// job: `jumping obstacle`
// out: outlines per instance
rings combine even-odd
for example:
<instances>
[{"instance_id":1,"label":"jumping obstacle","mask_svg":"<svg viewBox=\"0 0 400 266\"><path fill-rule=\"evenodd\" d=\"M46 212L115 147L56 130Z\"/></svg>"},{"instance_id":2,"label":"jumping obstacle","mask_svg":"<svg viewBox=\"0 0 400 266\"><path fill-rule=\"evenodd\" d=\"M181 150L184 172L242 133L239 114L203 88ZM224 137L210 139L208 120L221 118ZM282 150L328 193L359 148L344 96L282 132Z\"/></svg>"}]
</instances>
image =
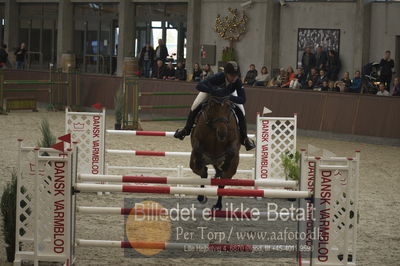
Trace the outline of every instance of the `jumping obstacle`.
<instances>
[{"instance_id":1,"label":"jumping obstacle","mask_svg":"<svg viewBox=\"0 0 400 266\"><path fill-rule=\"evenodd\" d=\"M73 141L77 141L81 156L78 172L90 174L108 174L110 170L131 170L132 172L155 171L174 171L179 176L185 177L184 172L192 171L188 168L179 167L175 168L144 167L132 166L134 167L105 165L106 154L126 154L144 156L188 156L190 152L141 151L137 151L106 149L106 134L109 137L116 135L158 137L172 137L175 132L161 131L143 131L109 130L105 130L105 111L100 113L80 112L82 113L66 111L66 133L71 133ZM296 146L296 138L297 116L292 117L257 117L257 132L256 141L261 144L257 146L256 155L256 170L249 170L239 169L237 173L250 174L252 179L285 179L280 155L288 151L294 153ZM241 158L254 158L254 154L243 154ZM96 134L89 134L86 132L96 132ZM94 165L96 169L92 169Z\"/></svg>"},{"instance_id":2,"label":"jumping obstacle","mask_svg":"<svg viewBox=\"0 0 400 266\"><path fill-rule=\"evenodd\" d=\"M151 121L185 121L187 117L160 117L145 119L140 118L140 111L144 109L190 109L192 100L190 104L172 105L140 105L140 97L163 96L194 96L199 93L191 91L185 92L141 92L138 85L138 78L134 76L124 76L123 84L124 104L123 125L123 129L138 129L140 122Z\"/></svg>"},{"instance_id":3,"label":"jumping obstacle","mask_svg":"<svg viewBox=\"0 0 400 266\"><path fill-rule=\"evenodd\" d=\"M302 150L300 187L299 191L246 189L190 188L83 184L74 182L78 179L76 168L78 163L77 148L61 153L51 149L24 148L20 142L17 184L17 226L16 230L17 244L15 264L19 264L24 260L33 260L37 266L40 261L56 261L63 262L69 265L75 262L73 246L89 247L113 247L167 249L164 242L134 242L75 239L75 213L79 212L83 215L96 213L102 215L119 213L125 215L134 211L138 215L143 215L140 210L100 207L93 209L91 207L75 206L77 192L104 191L112 190L122 192L137 193L137 192L173 194L173 189L182 190L176 193L195 194L202 193L210 195L238 196L243 197L259 196L306 198L300 202L308 213L309 221L298 224L299 232L309 232L310 228L318 227L325 237L314 240L306 239L297 244L312 247L310 253L300 252L299 265L356 265L356 244L358 212L358 181L360 157L358 151L354 158L339 157L329 158L309 156ZM169 243L177 247L181 245L210 245L206 243ZM222 251L229 251L230 247L235 248L235 244L216 244L221 246ZM238 244L243 246L244 252L246 246L257 248L262 247L250 244ZM54 228L62 230L63 234L54 234ZM164 210L155 215L165 215ZM49 156L42 156L42 152L47 152ZM62 189L56 189L62 184ZM231 215L225 212L225 216Z\"/></svg>"},{"instance_id":4,"label":"jumping obstacle","mask_svg":"<svg viewBox=\"0 0 400 266\"><path fill-rule=\"evenodd\" d=\"M4 93L16 93L29 92L36 93L43 92L48 94L48 103L53 107L56 105L63 105L72 106L80 104L80 76L78 71L70 68L66 74L62 73L61 69L56 69L52 66L49 67L49 80L5 80L4 70L0 71L0 100L1 106L5 111L25 109L29 109L36 110L36 98L32 97L5 97ZM27 85L39 86L39 88L20 88L21 86L25 87ZM17 88L9 88L10 84L19 87ZM67 100L64 100L65 96Z\"/></svg>"}]
</instances>

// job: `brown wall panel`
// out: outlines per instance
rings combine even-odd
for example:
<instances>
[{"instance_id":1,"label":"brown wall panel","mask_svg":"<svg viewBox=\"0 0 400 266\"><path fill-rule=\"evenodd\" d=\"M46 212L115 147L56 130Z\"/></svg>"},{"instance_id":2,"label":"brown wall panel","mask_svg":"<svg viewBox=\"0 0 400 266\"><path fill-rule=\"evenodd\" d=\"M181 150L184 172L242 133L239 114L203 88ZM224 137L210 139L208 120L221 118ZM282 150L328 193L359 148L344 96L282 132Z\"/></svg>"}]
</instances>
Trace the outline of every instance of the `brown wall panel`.
<instances>
[{"instance_id":1,"label":"brown wall panel","mask_svg":"<svg viewBox=\"0 0 400 266\"><path fill-rule=\"evenodd\" d=\"M355 97L352 95L348 95L336 93L325 93L324 100L324 108L323 106L324 114L321 123L321 131L327 131L348 134L352 134L352 127L354 118L356 115L357 101L355 101Z\"/></svg>"}]
</instances>

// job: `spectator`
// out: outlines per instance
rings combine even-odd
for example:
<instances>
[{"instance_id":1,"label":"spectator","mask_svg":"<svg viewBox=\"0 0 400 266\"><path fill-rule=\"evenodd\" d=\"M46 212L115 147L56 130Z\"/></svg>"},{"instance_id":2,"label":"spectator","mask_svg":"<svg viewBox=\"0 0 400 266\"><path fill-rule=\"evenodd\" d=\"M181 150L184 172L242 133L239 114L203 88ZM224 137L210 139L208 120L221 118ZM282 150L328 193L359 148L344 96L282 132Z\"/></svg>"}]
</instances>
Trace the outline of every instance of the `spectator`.
<instances>
[{"instance_id":1,"label":"spectator","mask_svg":"<svg viewBox=\"0 0 400 266\"><path fill-rule=\"evenodd\" d=\"M306 76L305 76L303 68L298 68L297 71L296 77L291 83L289 87L295 89L305 88L306 86Z\"/></svg>"},{"instance_id":2,"label":"spectator","mask_svg":"<svg viewBox=\"0 0 400 266\"><path fill-rule=\"evenodd\" d=\"M319 71L320 75L317 80L315 84L316 87L321 87L323 82L326 81L328 81L328 78L326 74L325 70L322 69Z\"/></svg>"},{"instance_id":3,"label":"spectator","mask_svg":"<svg viewBox=\"0 0 400 266\"><path fill-rule=\"evenodd\" d=\"M341 65L341 63L339 57L334 50L329 50L328 52L327 71L328 79L331 80L335 81L338 80L338 75L340 71Z\"/></svg>"},{"instance_id":4,"label":"spectator","mask_svg":"<svg viewBox=\"0 0 400 266\"><path fill-rule=\"evenodd\" d=\"M200 67L198 63L195 63L193 71L193 74L192 81L197 81L195 82L201 81L202 69L201 71Z\"/></svg>"},{"instance_id":5,"label":"spectator","mask_svg":"<svg viewBox=\"0 0 400 266\"><path fill-rule=\"evenodd\" d=\"M143 71L143 75L147 78L151 77L150 76L150 72L153 65L153 62L155 53L153 47L149 45L151 44L146 44L142 49L140 55L139 61L139 65Z\"/></svg>"},{"instance_id":6,"label":"spectator","mask_svg":"<svg viewBox=\"0 0 400 266\"><path fill-rule=\"evenodd\" d=\"M270 75L266 66L263 66L261 70L261 73L256 76L255 81L253 85L256 86L266 86L269 81L271 80Z\"/></svg>"},{"instance_id":7,"label":"spectator","mask_svg":"<svg viewBox=\"0 0 400 266\"><path fill-rule=\"evenodd\" d=\"M14 54L15 54L16 58L16 68L19 69L24 69L25 67L25 60L26 52L27 52L25 43L21 43L19 48L17 48L17 49Z\"/></svg>"},{"instance_id":8,"label":"spectator","mask_svg":"<svg viewBox=\"0 0 400 266\"><path fill-rule=\"evenodd\" d=\"M207 63L204 67L204 68L201 75L201 79L204 80L208 79L210 76L214 75L214 72L212 70L210 65L208 64Z\"/></svg>"},{"instance_id":9,"label":"spectator","mask_svg":"<svg viewBox=\"0 0 400 266\"><path fill-rule=\"evenodd\" d=\"M310 72L311 68L315 67L316 61L315 55L311 52L311 48L310 47L306 47L302 57L302 66L306 75L308 75Z\"/></svg>"},{"instance_id":10,"label":"spectator","mask_svg":"<svg viewBox=\"0 0 400 266\"><path fill-rule=\"evenodd\" d=\"M281 86L287 88L290 86L291 82L295 80L296 78L296 74L295 74L293 69L291 66L287 68L287 82L286 82Z\"/></svg>"},{"instance_id":11,"label":"spectator","mask_svg":"<svg viewBox=\"0 0 400 266\"><path fill-rule=\"evenodd\" d=\"M328 58L327 57L327 53L324 51L322 46L318 46L317 49L316 56L315 54L316 60L316 68L319 70L324 69L325 71L326 67Z\"/></svg>"},{"instance_id":12,"label":"spectator","mask_svg":"<svg viewBox=\"0 0 400 266\"><path fill-rule=\"evenodd\" d=\"M346 90L348 90L350 87L352 83L351 79L350 78L349 72L344 72L343 78L340 80L344 83L345 89Z\"/></svg>"},{"instance_id":13,"label":"spectator","mask_svg":"<svg viewBox=\"0 0 400 266\"><path fill-rule=\"evenodd\" d=\"M184 81L187 79L187 74L186 69L185 69L183 64L180 61L177 65L177 67L175 71L175 78L179 80Z\"/></svg>"},{"instance_id":14,"label":"spectator","mask_svg":"<svg viewBox=\"0 0 400 266\"><path fill-rule=\"evenodd\" d=\"M390 90L390 94L393 96L400 96L400 82L398 77L395 77L393 81L393 85L392 83Z\"/></svg>"},{"instance_id":15,"label":"spectator","mask_svg":"<svg viewBox=\"0 0 400 266\"><path fill-rule=\"evenodd\" d=\"M175 68L172 63L173 62L169 62L167 67L166 70L166 79L170 80L174 80L175 78Z\"/></svg>"},{"instance_id":16,"label":"spectator","mask_svg":"<svg viewBox=\"0 0 400 266\"><path fill-rule=\"evenodd\" d=\"M390 51L386 51L383 59L381 59L380 64L381 69L380 80L382 82L385 84L386 88L390 88L390 86L392 78L392 70L394 67L394 61L390 58L391 54L391 52Z\"/></svg>"},{"instance_id":17,"label":"spectator","mask_svg":"<svg viewBox=\"0 0 400 266\"><path fill-rule=\"evenodd\" d=\"M303 89L313 90L314 88L314 83L312 79L309 79L307 82L306 87Z\"/></svg>"},{"instance_id":18,"label":"spectator","mask_svg":"<svg viewBox=\"0 0 400 266\"><path fill-rule=\"evenodd\" d=\"M384 83L382 81L379 85L379 90L376 95L381 96L390 96L389 92L386 89L386 87Z\"/></svg>"},{"instance_id":19,"label":"spectator","mask_svg":"<svg viewBox=\"0 0 400 266\"><path fill-rule=\"evenodd\" d=\"M163 60L161 61L165 62L168 55L168 50L162 39L159 39L158 42L159 45L158 46L156 49L155 54L155 59L158 60Z\"/></svg>"},{"instance_id":20,"label":"spectator","mask_svg":"<svg viewBox=\"0 0 400 266\"><path fill-rule=\"evenodd\" d=\"M310 79L312 80L314 85L316 84L319 78L319 76L318 72L316 68L312 68L308 76L307 80L311 80Z\"/></svg>"},{"instance_id":21,"label":"spectator","mask_svg":"<svg viewBox=\"0 0 400 266\"><path fill-rule=\"evenodd\" d=\"M8 54L6 50L7 49L7 45L6 44L2 44L0 48L0 68L6 68L8 60Z\"/></svg>"},{"instance_id":22,"label":"spectator","mask_svg":"<svg viewBox=\"0 0 400 266\"><path fill-rule=\"evenodd\" d=\"M323 80L320 87L320 91L329 91L328 82L328 80Z\"/></svg>"},{"instance_id":23,"label":"spectator","mask_svg":"<svg viewBox=\"0 0 400 266\"><path fill-rule=\"evenodd\" d=\"M244 80L244 84L252 85L256 82L256 78L258 74L257 70L255 69L255 65L253 64L251 64L247 73Z\"/></svg>"},{"instance_id":24,"label":"spectator","mask_svg":"<svg viewBox=\"0 0 400 266\"><path fill-rule=\"evenodd\" d=\"M361 75L360 71L356 71L355 74L354 79L353 79L350 87L349 88L349 92L355 93L359 93L361 92L361 88L362 82Z\"/></svg>"},{"instance_id":25,"label":"spectator","mask_svg":"<svg viewBox=\"0 0 400 266\"><path fill-rule=\"evenodd\" d=\"M335 85L337 84L333 81L329 81L328 84L328 91L339 92L340 92L340 88Z\"/></svg>"},{"instance_id":26,"label":"spectator","mask_svg":"<svg viewBox=\"0 0 400 266\"><path fill-rule=\"evenodd\" d=\"M152 73L152 78L155 79L165 79L167 76L167 70L165 66L163 61L160 58L157 62L155 67Z\"/></svg>"},{"instance_id":27,"label":"spectator","mask_svg":"<svg viewBox=\"0 0 400 266\"><path fill-rule=\"evenodd\" d=\"M273 85L280 87L287 82L287 74L284 68L282 68L281 67L280 72L275 81L275 84Z\"/></svg>"}]
</instances>

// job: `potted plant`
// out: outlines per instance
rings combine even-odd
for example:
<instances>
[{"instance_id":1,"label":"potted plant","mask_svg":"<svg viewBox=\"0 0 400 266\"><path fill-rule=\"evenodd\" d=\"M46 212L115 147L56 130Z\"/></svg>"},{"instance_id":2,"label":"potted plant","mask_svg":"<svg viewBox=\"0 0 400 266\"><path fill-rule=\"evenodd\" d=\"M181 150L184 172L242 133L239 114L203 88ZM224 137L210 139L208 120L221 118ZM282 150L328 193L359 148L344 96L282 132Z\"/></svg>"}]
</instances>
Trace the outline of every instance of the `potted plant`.
<instances>
[{"instance_id":1,"label":"potted plant","mask_svg":"<svg viewBox=\"0 0 400 266\"><path fill-rule=\"evenodd\" d=\"M281 154L282 165L283 165L286 180L291 179L289 180L294 180L299 181L300 179L300 154L297 150L294 154L288 151L284 152L286 153ZM295 199L288 199L291 201L295 201Z\"/></svg>"},{"instance_id":2,"label":"potted plant","mask_svg":"<svg viewBox=\"0 0 400 266\"><path fill-rule=\"evenodd\" d=\"M2 229L5 242L7 246L6 245L7 262L13 262L15 257L15 250L16 216L16 204L17 184L16 173L14 170L12 173L12 178L11 182L7 183L1 197L0 204L0 208L3 220Z\"/></svg>"},{"instance_id":3,"label":"potted plant","mask_svg":"<svg viewBox=\"0 0 400 266\"><path fill-rule=\"evenodd\" d=\"M122 122L123 117L124 101L124 93L123 95L122 90L120 87L117 92L114 98L115 117L115 129L120 131Z\"/></svg>"},{"instance_id":4,"label":"potted plant","mask_svg":"<svg viewBox=\"0 0 400 266\"><path fill-rule=\"evenodd\" d=\"M236 53L233 47L225 47L222 52L222 56L221 61L218 62L218 67L219 69L224 67L227 62L232 61L236 61Z\"/></svg>"}]
</instances>

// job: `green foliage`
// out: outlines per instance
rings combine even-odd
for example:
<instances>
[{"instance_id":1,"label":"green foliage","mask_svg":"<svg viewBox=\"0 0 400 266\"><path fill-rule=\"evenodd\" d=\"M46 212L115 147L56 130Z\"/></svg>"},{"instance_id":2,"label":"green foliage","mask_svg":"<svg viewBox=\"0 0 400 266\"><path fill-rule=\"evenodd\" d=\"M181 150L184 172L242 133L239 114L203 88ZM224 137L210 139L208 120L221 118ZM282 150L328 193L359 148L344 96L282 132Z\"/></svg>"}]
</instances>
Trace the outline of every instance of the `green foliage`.
<instances>
[{"instance_id":1,"label":"green foliage","mask_svg":"<svg viewBox=\"0 0 400 266\"><path fill-rule=\"evenodd\" d=\"M40 128L42 134L42 138L38 144L39 147L50 147L56 143L56 138L51 132L49 123L47 119L43 119L41 123Z\"/></svg>"},{"instance_id":2,"label":"green foliage","mask_svg":"<svg viewBox=\"0 0 400 266\"><path fill-rule=\"evenodd\" d=\"M115 96L114 99L115 117L116 123L120 125L123 117L124 101L124 95L122 91L122 90L121 86L117 91Z\"/></svg>"},{"instance_id":3,"label":"green foliage","mask_svg":"<svg viewBox=\"0 0 400 266\"><path fill-rule=\"evenodd\" d=\"M232 61L236 61L236 54L234 48L230 47L226 47L223 49L222 56L222 61L225 62Z\"/></svg>"},{"instance_id":4,"label":"green foliage","mask_svg":"<svg viewBox=\"0 0 400 266\"><path fill-rule=\"evenodd\" d=\"M286 179L299 180L300 178L300 154L297 150L295 154L294 154L288 151L287 151L283 154L281 154L282 166L283 164L285 175L286 175Z\"/></svg>"},{"instance_id":5,"label":"green foliage","mask_svg":"<svg viewBox=\"0 0 400 266\"><path fill-rule=\"evenodd\" d=\"M0 208L3 220L2 229L5 243L13 250L13 253L15 253L15 241L16 219L16 205L17 183L16 173L14 170L11 174L12 176L12 180L6 184L4 191L1 197L0 204Z\"/></svg>"}]
</instances>

